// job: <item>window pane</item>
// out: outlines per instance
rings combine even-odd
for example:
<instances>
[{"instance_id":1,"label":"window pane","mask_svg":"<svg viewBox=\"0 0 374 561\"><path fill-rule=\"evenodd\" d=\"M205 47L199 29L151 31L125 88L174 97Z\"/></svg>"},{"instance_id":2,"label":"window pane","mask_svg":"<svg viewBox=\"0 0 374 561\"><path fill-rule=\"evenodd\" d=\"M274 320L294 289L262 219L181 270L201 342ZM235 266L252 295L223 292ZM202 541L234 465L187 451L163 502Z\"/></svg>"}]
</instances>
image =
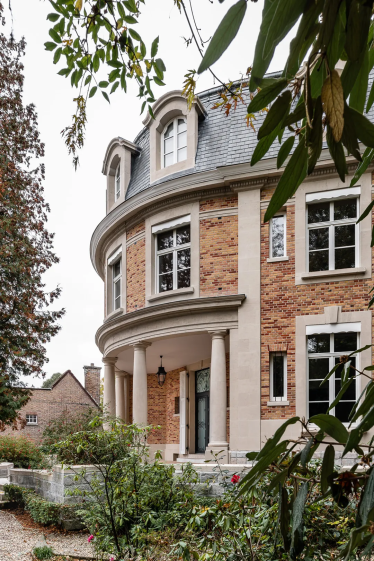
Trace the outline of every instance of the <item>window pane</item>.
<instances>
[{"instance_id":1,"label":"window pane","mask_svg":"<svg viewBox=\"0 0 374 561\"><path fill-rule=\"evenodd\" d=\"M121 262L119 259L113 266L113 278L115 278L119 275L121 274Z\"/></svg>"},{"instance_id":2,"label":"window pane","mask_svg":"<svg viewBox=\"0 0 374 561\"><path fill-rule=\"evenodd\" d=\"M309 230L309 249L311 250L324 249L329 247L329 228L318 228Z\"/></svg>"},{"instance_id":3,"label":"window pane","mask_svg":"<svg viewBox=\"0 0 374 561\"><path fill-rule=\"evenodd\" d=\"M355 266L355 248L353 247L351 248L344 248L335 250L335 269L354 268Z\"/></svg>"},{"instance_id":4,"label":"window pane","mask_svg":"<svg viewBox=\"0 0 374 561\"><path fill-rule=\"evenodd\" d=\"M321 353L330 352L330 334L317 334L308 336L308 353Z\"/></svg>"},{"instance_id":5,"label":"window pane","mask_svg":"<svg viewBox=\"0 0 374 561\"><path fill-rule=\"evenodd\" d=\"M184 148L178 149L178 155L177 153L178 161L178 162L183 161L187 159L187 149L186 147Z\"/></svg>"},{"instance_id":6,"label":"window pane","mask_svg":"<svg viewBox=\"0 0 374 561\"><path fill-rule=\"evenodd\" d=\"M321 382L319 381L310 381L309 384L309 400L312 401L328 401L329 399L329 386L328 382L322 386L320 386Z\"/></svg>"},{"instance_id":7,"label":"window pane","mask_svg":"<svg viewBox=\"0 0 374 561\"><path fill-rule=\"evenodd\" d=\"M279 216L273 218L271 222L271 233L272 253L271 257L279 257L284 256L284 252L285 220L285 216Z\"/></svg>"},{"instance_id":8,"label":"window pane","mask_svg":"<svg viewBox=\"0 0 374 561\"><path fill-rule=\"evenodd\" d=\"M170 137L173 136L174 123L173 122L169 124L165 132L164 137L165 139Z\"/></svg>"},{"instance_id":9,"label":"window pane","mask_svg":"<svg viewBox=\"0 0 374 561\"><path fill-rule=\"evenodd\" d=\"M172 153L168 154L166 154L164 158L164 167L167 167L173 164L174 162L174 154Z\"/></svg>"},{"instance_id":10,"label":"window pane","mask_svg":"<svg viewBox=\"0 0 374 561\"><path fill-rule=\"evenodd\" d=\"M329 372L330 368L329 367L329 358L318 358L314 359L310 358L309 361L309 379L323 380Z\"/></svg>"},{"instance_id":11,"label":"window pane","mask_svg":"<svg viewBox=\"0 0 374 561\"><path fill-rule=\"evenodd\" d=\"M335 247L351 246L355 244L355 224L350 225L336 226L335 229Z\"/></svg>"},{"instance_id":12,"label":"window pane","mask_svg":"<svg viewBox=\"0 0 374 561\"><path fill-rule=\"evenodd\" d=\"M310 252L309 257L309 272L318 271L323 271L329 269L329 253L327 249L322 251Z\"/></svg>"},{"instance_id":13,"label":"window pane","mask_svg":"<svg viewBox=\"0 0 374 561\"><path fill-rule=\"evenodd\" d=\"M353 381L342 397L342 400L351 400L355 401L356 399L356 385L355 381ZM337 396L341 388L341 380L335 380L335 397Z\"/></svg>"},{"instance_id":14,"label":"window pane","mask_svg":"<svg viewBox=\"0 0 374 561\"><path fill-rule=\"evenodd\" d=\"M159 256L159 274L161 274L168 273L173 271L173 253L167 253L167 254Z\"/></svg>"},{"instance_id":15,"label":"window pane","mask_svg":"<svg viewBox=\"0 0 374 561\"><path fill-rule=\"evenodd\" d=\"M284 358L282 355L278 356L276 355L272 357L273 363L273 397L275 398L284 396Z\"/></svg>"},{"instance_id":16,"label":"window pane","mask_svg":"<svg viewBox=\"0 0 374 561\"><path fill-rule=\"evenodd\" d=\"M178 281L178 288L190 287L190 269L182 269L177 272Z\"/></svg>"},{"instance_id":17,"label":"window pane","mask_svg":"<svg viewBox=\"0 0 374 561\"><path fill-rule=\"evenodd\" d=\"M330 202L324 203L317 203L308 205L308 222L309 224L328 221L330 220Z\"/></svg>"},{"instance_id":18,"label":"window pane","mask_svg":"<svg viewBox=\"0 0 374 561\"><path fill-rule=\"evenodd\" d=\"M334 201L334 220L340 220L344 219L357 218L357 199L350 199L348 200Z\"/></svg>"},{"instance_id":19,"label":"window pane","mask_svg":"<svg viewBox=\"0 0 374 561\"><path fill-rule=\"evenodd\" d=\"M159 251L165 249L172 247L173 247L173 230L158 234L157 239L157 246Z\"/></svg>"},{"instance_id":20,"label":"window pane","mask_svg":"<svg viewBox=\"0 0 374 561\"><path fill-rule=\"evenodd\" d=\"M174 140L173 138L169 138L164 140L164 151L165 155L173 152L174 148Z\"/></svg>"},{"instance_id":21,"label":"window pane","mask_svg":"<svg viewBox=\"0 0 374 561\"><path fill-rule=\"evenodd\" d=\"M185 120L183 119L178 119L178 133L182 132L187 130L187 125Z\"/></svg>"},{"instance_id":22,"label":"window pane","mask_svg":"<svg viewBox=\"0 0 374 561\"><path fill-rule=\"evenodd\" d=\"M337 352L348 353L357 350L357 333L353 332L349 332L347 333L338 333L334 334L334 351Z\"/></svg>"},{"instance_id":23,"label":"window pane","mask_svg":"<svg viewBox=\"0 0 374 561\"><path fill-rule=\"evenodd\" d=\"M187 146L187 131L178 134L177 141L177 145L178 149L183 148Z\"/></svg>"},{"instance_id":24,"label":"window pane","mask_svg":"<svg viewBox=\"0 0 374 561\"><path fill-rule=\"evenodd\" d=\"M182 245L190 242L190 226L185 226L178 228L176 231L176 244L178 245Z\"/></svg>"},{"instance_id":25,"label":"window pane","mask_svg":"<svg viewBox=\"0 0 374 561\"><path fill-rule=\"evenodd\" d=\"M352 409L354 405L354 402L344 402L344 401L338 403L335 408L335 416L342 422L349 422L349 416Z\"/></svg>"},{"instance_id":26,"label":"window pane","mask_svg":"<svg viewBox=\"0 0 374 561\"><path fill-rule=\"evenodd\" d=\"M329 403L327 402L323 402L321 403L309 403L309 417L311 417L318 414L326 414L329 407Z\"/></svg>"},{"instance_id":27,"label":"window pane","mask_svg":"<svg viewBox=\"0 0 374 561\"><path fill-rule=\"evenodd\" d=\"M159 277L159 292L165 292L163 291L173 290L173 275L174 274L170 273L169 274L161 275Z\"/></svg>"},{"instance_id":28,"label":"window pane","mask_svg":"<svg viewBox=\"0 0 374 561\"><path fill-rule=\"evenodd\" d=\"M341 363L335 372L335 379L340 379L342 375L343 371L344 365L345 364ZM350 357L350 362L353 367L356 367L356 357ZM350 377L355 375L355 371L354 370L350 368L350 374L349 372ZM340 358L336 356L335 361L335 365L340 363Z\"/></svg>"},{"instance_id":29,"label":"window pane","mask_svg":"<svg viewBox=\"0 0 374 561\"><path fill-rule=\"evenodd\" d=\"M115 299L119 297L120 296L121 288L121 282L119 279L118 281L114 283L114 295Z\"/></svg>"},{"instance_id":30,"label":"window pane","mask_svg":"<svg viewBox=\"0 0 374 561\"><path fill-rule=\"evenodd\" d=\"M177 252L177 269L182 269L189 268L190 266L190 249L186 249Z\"/></svg>"}]
</instances>

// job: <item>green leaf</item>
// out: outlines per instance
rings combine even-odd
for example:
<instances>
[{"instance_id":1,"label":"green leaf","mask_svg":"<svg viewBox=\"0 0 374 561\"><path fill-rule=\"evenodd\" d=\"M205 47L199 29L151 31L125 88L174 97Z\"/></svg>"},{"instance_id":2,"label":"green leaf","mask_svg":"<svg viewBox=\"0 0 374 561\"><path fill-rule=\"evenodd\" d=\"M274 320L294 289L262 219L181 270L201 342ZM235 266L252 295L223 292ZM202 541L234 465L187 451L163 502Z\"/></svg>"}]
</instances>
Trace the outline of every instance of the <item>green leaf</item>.
<instances>
[{"instance_id":1,"label":"green leaf","mask_svg":"<svg viewBox=\"0 0 374 561\"><path fill-rule=\"evenodd\" d=\"M307 0L285 0L276 2L276 7L272 18L268 28L266 37L263 48L263 57L266 59L270 54L274 52L275 48L284 37L284 29L288 26L290 21L296 23L299 18L303 13L307 4Z\"/></svg>"},{"instance_id":2,"label":"green leaf","mask_svg":"<svg viewBox=\"0 0 374 561\"><path fill-rule=\"evenodd\" d=\"M270 450L275 447L284 434L288 426L292 425L298 422L301 419L297 416L291 418L286 421L277 429L272 438L268 439L266 443L262 449L258 454L256 459L259 460L263 457L267 455Z\"/></svg>"},{"instance_id":3,"label":"green leaf","mask_svg":"<svg viewBox=\"0 0 374 561\"><path fill-rule=\"evenodd\" d=\"M68 76L70 74L71 70L72 69L66 68L65 69L61 69L57 74L63 76Z\"/></svg>"},{"instance_id":4,"label":"green leaf","mask_svg":"<svg viewBox=\"0 0 374 561\"><path fill-rule=\"evenodd\" d=\"M328 124L326 138L330 153L333 159L338 173L340 178L343 183L345 182L345 176L348 172L344 151L343 146L341 141L337 142L334 140L330 126Z\"/></svg>"},{"instance_id":5,"label":"green leaf","mask_svg":"<svg viewBox=\"0 0 374 561\"><path fill-rule=\"evenodd\" d=\"M327 59L328 59L330 68L334 68L341 56L346 38L346 5L343 1L340 6L338 15L335 22L333 34L328 47L327 52Z\"/></svg>"},{"instance_id":6,"label":"green leaf","mask_svg":"<svg viewBox=\"0 0 374 561\"><path fill-rule=\"evenodd\" d=\"M126 74L126 68L123 68L123 69L121 73L121 77L120 81L121 83L121 87L125 92L127 91Z\"/></svg>"},{"instance_id":7,"label":"green leaf","mask_svg":"<svg viewBox=\"0 0 374 561\"><path fill-rule=\"evenodd\" d=\"M295 138L295 136L290 136L283 144L280 149L278 153L277 160L277 170L281 167L291 151L294 144Z\"/></svg>"},{"instance_id":8,"label":"green leaf","mask_svg":"<svg viewBox=\"0 0 374 561\"><path fill-rule=\"evenodd\" d=\"M60 35L53 29L53 28L49 30L49 34L52 39L57 43L62 43Z\"/></svg>"},{"instance_id":9,"label":"green leaf","mask_svg":"<svg viewBox=\"0 0 374 561\"><path fill-rule=\"evenodd\" d=\"M53 62L54 64L58 63L58 62L60 58L62 53L62 49L61 47L56 50L54 55Z\"/></svg>"},{"instance_id":10,"label":"green leaf","mask_svg":"<svg viewBox=\"0 0 374 561\"><path fill-rule=\"evenodd\" d=\"M290 90L287 90L279 96L271 107L262 125L259 130L258 135L258 140L260 140L269 134L282 122L284 118L288 113L290 108L292 97Z\"/></svg>"},{"instance_id":11,"label":"green leaf","mask_svg":"<svg viewBox=\"0 0 374 561\"><path fill-rule=\"evenodd\" d=\"M341 486L336 484L332 484L331 486L331 490L334 501L338 504L338 506L342 508L346 508L348 506L349 502L348 498L343 494L343 490Z\"/></svg>"},{"instance_id":12,"label":"green leaf","mask_svg":"<svg viewBox=\"0 0 374 561\"><path fill-rule=\"evenodd\" d=\"M161 58L157 58L155 61L155 63L160 71L163 72L167 71L166 70L166 67L162 59Z\"/></svg>"},{"instance_id":13,"label":"green leaf","mask_svg":"<svg viewBox=\"0 0 374 561\"><path fill-rule=\"evenodd\" d=\"M123 20L126 16L126 13L124 8L121 2L119 2L121 1L117 2L117 8L120 16Z\"/></svg>"},{"instance_id":14,"label":"green leaf","mask_svg":"<svg viewBox=\"0 0 374 561\"><path fill-rule=\"evenodd\" d=\"M348 105L347 105L345 101L344 114L344 125L342 137L341 139L343 144L346 148L348 152L354 156L358 161L362 160L361 154L359 150L359 146L355 128L354 118Z\"/></svg>"},{"instance_id":15,"label":"green leaf","mask_svg":"<svg viewBox=\"0 0 374 561\"><path fill-rule=\"evenodd\" d=\"M301 454L300 461L301 465L305 468L306 465L309 460L309 455L312 447L314 443L314 438L310 438L307 443L303 449Z\"/></svg>"},{"instance_id":16,"label":"green leaf","mask_svg":"<svg viewBox=\"0 0 374 561\"><path fill-rule=\"evenodd\" d=\"M93 57L92 66L95 73L99 70L100 64L100 56L98 50Z\"/></svg>"},{"instance_id":17,"label":"green leaf","mask_svg":"<svg viewBox=\"0 0 374 561\"><path fill-rule=\"evenodd\" d=\"M52 22L56 22L59 18L60 16L59 14L52 13L48 14L48 15L46 19Z\"/></svg>"},{"instance_id":18,"label":"green leaf","mask_svg":"<svg viewBox=\"0 0 374 561\"><path fill-rule=\"evenodd\" d=\"M308 168L307 172L309 176L312 173L317 162L320 156L322 149L322 140L323 136L322 125L322 119L323 111L322 107L321 96L319 96L315 103L313 121L312 123L313 127L310 132L307 145L308 145Z\"/></svg>"},{"instance_id":19,"label":"green leaf","mask_svg":"<svg viewBox=\"0 0 374 561\"><path fill-rule=\"evenodd\" d=\"M344 98L347 99L355 83L360 72L362 63L363 63L365 52L363 52L361 58L357 61L352 61L348 60L343 70L341 77L341 81L343 88L344 94Z\"/></svg>"},{"instance_id":20,"label":"green leaf","mask_svg":"<svg viewBox=\"0 0 374 561\"><path fill-rule=\"evenodd\" d=\"M95 94L97 90L97 86L95 86L90 89L89 98L93 97Z\"/></svg>"},{"instance_id":21,"label":"green leaf","mask_svg":"<svg viewBox=\"0 0 374 561\"><path fill-rule=\"evenodd\" d=\"M283 124L285 127L293 124L305 118L306 117L305 104L306 103L302 102L296 108L294 112L289 114L285 119Z\"/></svg>"},{"instance_id":22,"label":"green leaf","mask_svg":"<svg viewBox=\"0 0 374 561\"><path fill-rule=\"evenodd\" d=\"M374 158L374 149L372 148L366 148L362 157L362 161L358 166L352 179L350 185L351 187L355 185L359 180L370 164Z\"/></svg>"},{"instance_id":23,"label":"green leaf","mask_svg":"<svg viewBox=\"0 0 374 561\"><path fill-rule=\"evenodd\" d=\"M299 141L299 143L291 157L283 173L272 197L265 215L264 221L266 222L270 220L279 209L286 203L289 198L293 196L299 186L305 178L307 174L307 163L308 153L304 136Z\"/></svg>"},{"instance_id":24,"label":"green leaf","mask_svg":"<svg viewBox=\"0 0 374 561\"><path fill-rule=\"evenodd\" d=\"M322 22L319 35L317 39L316 44L314 50L317 51L320 49L323 51L326 51L329 45L334 33L335 23L336 22L341 1L339 0L330 0L324 3L324 6L322 14Z\"/></svg>"},{"instance_id":25,"label":"green leaf","mask_svg":"<svg viewBox=\"0 0 374 561\"><path fill-rule=\"evenodd\" d=\"M340 363L339 363L335 365L330 371L321 383L320 386L320 387L326 383L326 382L339 367L340 365Z\"/></svg>"},{"instance_id":26,"label":"green leaf","mask_svg":"<svg viewBox=\"0 0 374 561\"><path fill-rule=\"evenodd\" d=\"M352 418L351 423L356 421L361 417L366 415L366 414L374 404L374 383L370 382L365 388L363 393L366 393L364 400L361 403Z\"/></svg>"},{"instance_id":27,"label":"green leaf","mask_svg":"<svg viewBox=\"0 0 374 561\"><path fill-rule=\"evenodd\" d=\"M137 13L138 11L135 1L136 0L127 0L123 1L123 3L126 7L127 9L133 13Z\"/></svg>"},{"instance_id":28,"label":"green leaf","mask_svg":"<svg viewBox=\"0 0 374 561\"><path fill-rule=\"evenodd\" d=\"M251 469L249 473L247 473L239 483L240 487L239 496L248 490L256 481L258 476L262 474L269 466L272 462L276 460L286 449L288 445L288 441L286 440L281 442L276 446L270 449L268 453L257 462Z\"/></svg>"},{"instance_id":29,"label":"green leaf","mask_svg":"<svg viewBox=\"0 0 374 561\"><path fill-rule=\"evenodd\" d=\"M267 152L276 138L278 134L281 129L281 124L277 124L279 125L267 136L261 139L256 146L251 159L251 166L254 166Z\"/></svg>"},{"instance_id":30,"label":"green leaf","mask_svg":"<svg viewBox=\"0 0 374 561\"><path fill-rule=\"evenodd\" d=\"M328 409L328 412L334 408L341 399L342 397L346 392L350 386L355 380L355 379L356 378L352 377L346 381L342 386L336 397Z\"/></svg>"},{"instance_id":31,"label":"green leaf","mask_svg":"<svg viewBox=\"0 0 374 561\"><path fill-rule=\"evenodd\" d=\"M100 81L98 85L99 85L100 88L105 88L109 86L107 85L109 85L107 81Z\"/></svg>"},{"instance_id":32,"label":"green leaf","mask_svg":"<svg viewBox=\"0 0 374 561\"><path fill-rule=\"evenodd\" d=\"M309 419L309 423L315 424L321 429L335 440L340 443L346 443L348 438L348 432L346 428L339 419L333 416L325 414L319 414L314 416Z\"/></svg>"},{"instance_id":33,"label":"green leaf","mask_svg":"<svg viewBox=\"0 0 374 561\"><path fill-rule=\"evenodd\" d=\"M91 74L87 76L85 81L84 86L88 85L91 82L92 76Z\"/></svg>"},{"instance_id":34,"label":"green leaf","mask_svg":"<svg viewBox=\"0 0 374 561\"><path fill-rule=\"evenodd\" d=\"M349 106L354 109L356 109L359 113L363 113L364 111L368 87L369 73L369 52L366 48L362 64L355 83L350 93L349 100Z\"/></svg>"},{"instance_id":35,"label":"green leaf","mask_svg":"<svg viewBox=\"0 0 374 561\"><path fill-rule=\"evenodd\" d=\"M110 102L110 100L108 95L105 91L101 91L101 92L103 96L108 102L109 104Z\"/></svg>"},{"instance_id":36,"label":"green leaf","mask_svg":"<svg viewBox=\"0 0 374 561\"><path fill-rule=\"evenodd\" d=\"M121 69L123 67L123 63L119 62L121 61L114 60L110 60L109 62L108 60L108 65L116 69Z\"/></svg>"},{"instance_id":37,"label":"green leaf","mask_svg":"<svg viewBox=\"0 0 374 561\"><path fill-rule=\"evenodd\" d=\"M272 490L279 486L279 484L283 485L285 480L288 475L288 468L285 468L282 472L278 473L271 481L269 485L267 486L266 491L269 495L270 494Z\"/></svg>"},{"instance_id":38,"label":"green leaf","mask_svg":"<svg viewBox=\"0 0 374 561\"><path fill-rule=\"evenodd\" d=\"M354 121L357 138L358 137L367 147L374 148L374 124L369 121L366 117L351 107L350 109Z\"/></svg>"},{"instance_id":39,"label":"green leaf","mask_svg":"<svg viewBox=\"0 0 374 561\"><path fill-rule=\"evenodd\" d=\"M50 42L46 42L45 44L44 42L45 50L50 51L52 51L58 46L54 43Z\"/></svg>"},{"instance_id":40,"label":"green leaf","mask_svg":"<svg viewBox=\"0 0 374 561\"><path fill-rule=\"evenodd\" d=\"M284 78L280 78L274 83L262 89L255 95L253 99L249 104L247 108L247 113L254 113L267 107L267 105L275 99L287 86L287 80Z\"/></svg>"},{"instance_id":41,"label":"green leaf","mask_svg":"<svg viewBox=\"0 0 374 561\"><path fill-rule=\"evenodd\" d=\"M152 43L151 48L151 57L153 58L157 55L159 43L159 37L156 37Z\"/></svg>"},{"instance_id":42,"label":"green leaf","mask_svg":"<svg viewBox=\"0 0 374 561\"><path fill-rule=\"evenodd\" d=\"M165 83L156 76L154 76L153 79L156 84L160 86L165 86Z\"/></svg>"},{"instance_id":43,"label":"green leaf","mask_svg":"<svg viewBox=\"0 0 374 561\"><path fill-rule=\"evenodd\" d=\"M119 85L119 81L118 81L114 83L112 87L110 92L111 94L115 92Z\"/></svg>"},{"instance_id":44,"label":"green leaf","mask_svg":"<svg viewBox=\"0 0 374 561\"><path fill-rule=\"evenodd\" d=\"M373 80L370 92L367 103L366 108L366 113L368 113L372 106L374 101L374 80Z\"/></svg>"},{"instance_id":45,"label":"green leaf","mask_svg":"<svg viewBox=\"0 0 374 561\"><path fill-rule=\"evenodd\" d=\"M358 527L367 524L369 512L374 508L374 469L371 467L371 472L369 478L361 495L356 521L356 527Z\"/></svg>"},{"instance_id":46,"label":"green leaf","mask_svg":"<svg viewBox=\"0 0 374 561\"><path fill-rule=\"evenodd\" d=\"M348 56L348 60L353 61L357 61L360 57L363 51L367 46L368 36L372 11L372 2L364 2L361 0L351 0L349 7L349 10L347 24L347 32L345 45L345 49Z\"/></svg>"},{"instance_id":47,"label":"green leaf","mask_svg":"<svg viewBox=\"0 0 374 561\"><path fill-rule=\"evenodd\" d=\"M244 18L246 12L247 6L246 0L240 0L230 8L222 20L209 43L208 47L198 69L197 73L200 74L209 68L222 56L237 34Z\"/></svg>"},{"instance_id":48,"label":"green leaf","mask_svg":"<svg viewBox=\"0 0 374 561\"><path fill-rule=\"evenodd\" d=\"M306 501L309 489L308 482L304 482L300 487L300 488L293 505L292 516L293 520L292 527L292 538L291 542L290 555L291 559L295 560L302 551L304 547L303 538L303 534L304 522L303 518L305 506Z\"/></svg>"},{"instance_id":49,"label":"green leaf","mask_svg":"<svg viewBox=\"0 0 374 561\"><path fill-rule=\"evenodd\" d=\"M290 547L291 542L289 529L290 521L290 512L288 502L288 496L287 489L282 486L279 491L279 500L278 498L279 510L278 517L280 528L285 550L288 551Z\"/></svg>"},{"instance_id":50,"label":"green leaf","mask_svg":"<svg viewBox=\"0 0 374 561\"><path fill-rule=\"evenodd\" d=\"M374 204L374 200L372 200L370 204L366 207L364 211L361 215L359 219L358 218L357 223L361 222L364 218L369 215L369 214L373 208ZM374 370L374 367L373 368Z\"/></svg>"},{"instance_id":51,"label":"green leaf","mask_svg":"<svg viewBox=\"0 0 374 561\"><path fill-rule=\"evenodd\" d=\"M127 31L129 31L129 33L133 39L140 42L141 41L141 37L136 31L131 28Z\"/></svg>"},{"instance_id":52,"label":"green leaf","mask_svg":"<svg viewBox=\"0 0 374 561\"><path fill-rule=\"evenodd\" d=\"M138 22L138 21L135 17L128 15L126 15L122 18L126 23L131 24L137 24Z\"/></svg>"},{"instance_id":53,"label":"green leaf","mask_svg":"<svg viewBox=\"0 0 374 561\"><path fill-rule=\"evenodd\" d=\"M329 485L328 479L334 471L335 453L334 445L330 444L326 447L323 459L321 471L321 491L323 495L328 491Z\"/></svg>"}]
</instances>

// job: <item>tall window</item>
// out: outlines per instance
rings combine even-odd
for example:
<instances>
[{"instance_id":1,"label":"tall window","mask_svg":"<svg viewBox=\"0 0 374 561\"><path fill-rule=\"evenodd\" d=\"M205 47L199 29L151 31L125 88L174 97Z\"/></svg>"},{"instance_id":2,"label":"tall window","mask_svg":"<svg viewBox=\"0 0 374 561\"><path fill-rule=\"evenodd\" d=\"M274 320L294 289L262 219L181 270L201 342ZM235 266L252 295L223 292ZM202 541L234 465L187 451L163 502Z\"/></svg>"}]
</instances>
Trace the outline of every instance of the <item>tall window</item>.
<instances>
[{"instance_id":1,"label":"tall window","mask_svg":"<svg viewBox=\"0 0 374 561\"><path fill-rule=\"evenodd\" d=\"M113 290L113 309L116 310L121 307L121 286L122 268L121 259L118 259L112 266Z\"/></svg>"},{"instance_id":2,"label":"tall window","mask_svg":"<svg viewBox=\"0 0 374 561\"><path fill-rule=\"evenodd\" d=\"M358 198L308 204L307 208L309 265L310 272L351 268L358 266L358 239L359 227L356 223L358 215Z\"/></svg>"},{"instance_id":3,"label":"tall window","mask_svg":"<svg viewBox=\"0 0 374 561\"><path fill-rule=\"evenodd\" d=\"M190 225L186 225L178 228L157 234L157 280L158 292L162 292L190 286L190 261L191 257L190 236Z\"/></svg>"},{"instance_id":4,"label":"tall window","mask_svg":"<svg viewBox=\"0 0 374 561\"><path fill-rule=\"evenodd\" d=\"M282 214L273 217L270 222L270 257L273 258L282 257L286 256L286 214Z\"/></svg>"},{"instance_id":5,"label":"tall window","mask_svg":"<svg viewBox=\"0 0 374 561\"><path fill-rule=\"evenodd\" d=\"M121 182L120 167L120 163L119 163L116 169L115 176L115 200L118 200L119 196L120 198L121 188L120 184Z\"/></svg>"},{"instance_id":6,"label":"tall window","mask_svg":"<svg viewBox=\"0 0 374 561\"><path fill-rule=\"evenodd\" d=\"M163 167L167 167L178 162L183 161L187 159L187 124L185 118L177 117L167 125L162 136L162 163Z\"/></svg>"},{"instance_id":7,"label":"tall window","mask_svg":"<svg viewBox=\"0 0 374 561\"><path fill-rule=\"evenodd\" d=\"M281 352L277 353L270 353L270 401L287 401L287 360L286 353Z\"/></svg>"},{"instance_id":8,"label":"tall window","mask_svg":"<svg viewBox=\"0 0 374 561\"><path fill-rule=\"evenodd\" d=\"M344 368L343 364L337 368L335 372L323 386L319 385L333 367L340 362L340 356L349 354L358 348L358 334L355 332L343 332L341 333L325 333L313 335L309 335L307 340L308 350L308 387L309 417L322 413L327 413L328 409L338 394L341 388L341 380ZM349 422L349 415L357 398L357 382L355 379L349 387L338 404L329 413L335 415L341 422ZM350 357L352 366L356 367L356 357ZM349 376L353 376L354 371L350 369Z\"/></svg>"}]
</instances>

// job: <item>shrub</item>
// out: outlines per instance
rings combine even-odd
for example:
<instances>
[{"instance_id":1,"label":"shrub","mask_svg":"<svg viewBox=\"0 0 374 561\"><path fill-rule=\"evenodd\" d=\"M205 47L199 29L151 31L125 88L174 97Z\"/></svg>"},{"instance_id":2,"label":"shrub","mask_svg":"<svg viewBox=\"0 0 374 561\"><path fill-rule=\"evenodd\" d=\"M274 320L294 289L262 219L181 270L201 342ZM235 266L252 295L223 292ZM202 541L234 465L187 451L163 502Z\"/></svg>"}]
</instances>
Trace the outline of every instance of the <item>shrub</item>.
<instances>
[{"instance_id":1,"label":"shrub","mask_svg":"<svg viewBox=\"0 0 374 561\"><path fill-rule=\"evenodd\" d=\"M44 547L35 547L33 550L33 555L39 560L51 559L54 555L53 551L50 547L46 546L42 546Z\"/></svg>"},{"instance_id":2,"label":"shrub","mask_svg":"<svg viewBox=\"0 0 374 561\"><path fill-rule=\"evenodd\" d=\"M14 464L14 467L19 468L42 469L47 467L47 460L39 447L31 440L23 436L0 436L0 462L10 462Z\"/></svg>"},{"instance_id":3,"label":"shrub","mask_svg":"<svg viewBox=\"0 0 374 561\"><path fill-rule=\"evenodd\" d=\"M24 507L24 499L23 494L25 490L25 489L17 485L13 484L5 484L4 487L5 496L9 501L13 502L22 507Z\"/></svg>"}]
</instances>

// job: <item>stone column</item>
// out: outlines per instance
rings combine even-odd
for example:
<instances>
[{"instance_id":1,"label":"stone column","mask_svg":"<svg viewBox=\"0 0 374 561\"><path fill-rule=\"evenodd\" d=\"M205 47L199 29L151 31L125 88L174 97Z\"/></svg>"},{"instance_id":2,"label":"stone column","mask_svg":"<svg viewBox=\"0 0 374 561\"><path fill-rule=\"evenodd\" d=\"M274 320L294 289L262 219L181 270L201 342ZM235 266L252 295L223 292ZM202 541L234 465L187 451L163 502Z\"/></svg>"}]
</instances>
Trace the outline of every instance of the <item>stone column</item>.
<instances>
[{"instance_id":1,"label":"stone column","mask_svg":"<svg viewBox=\"0 0 374 561\"><path fill-rule=\"evenodd\" d=\"M104 407L105 413L111 417L115 417L116 413L116 403L115 380L115 364L117 360L117 357L106 357L102 359L104 366Z\"/></svg>"},{"instance_id":2,"label":"stone column","mask_svg":"<svg viewBox=\"0 0 374 561\"><path fill-rule=\"evenodd\" d=\"M125 405L125 389L124 384L126 373L122 371L115 371L115 381L116 403L116 416L124 421L125 421L126 408Z\"/></svg>"},{"instance_id":3,"label":"stone column","mask_svg":"<svg viewBox=\"0 0 374 561\"><path fill-rule=\"evenodd\" d=\"M133 385L133 422L139 425L147 426L147 380L146 357L146 349L151 343L145 341L141 341L133 345L134 349Z\"/></svg>"},{"instance_id":4,"label":"stone column","mask_svg":"<svg viewBox=\"0 0 374 561\"><path fill-rule=\"evenodd\" d=\"M211 451L216 452L226 450L221 454L223 463L227 463L227 452L228 446L226 432L227 391L226 378L226 360L225 341L226 331L216 331L210 332L212 339L210 378L210 434L208 448L206 455L212 460Z\"/></svg>"},{"instance_id":5,"label":"stone column","mask_svg":"<svg viewBox=\"0 0 374 561\"><path fill-rule=\"evenodd\" d=\"M124 386L124 390L125 404L124 402L125 407L125 411L124 420L126 424L129 424L130 420L129 419L129 376L127 373L123 380Z\"/></svg>"}]
</instances>

